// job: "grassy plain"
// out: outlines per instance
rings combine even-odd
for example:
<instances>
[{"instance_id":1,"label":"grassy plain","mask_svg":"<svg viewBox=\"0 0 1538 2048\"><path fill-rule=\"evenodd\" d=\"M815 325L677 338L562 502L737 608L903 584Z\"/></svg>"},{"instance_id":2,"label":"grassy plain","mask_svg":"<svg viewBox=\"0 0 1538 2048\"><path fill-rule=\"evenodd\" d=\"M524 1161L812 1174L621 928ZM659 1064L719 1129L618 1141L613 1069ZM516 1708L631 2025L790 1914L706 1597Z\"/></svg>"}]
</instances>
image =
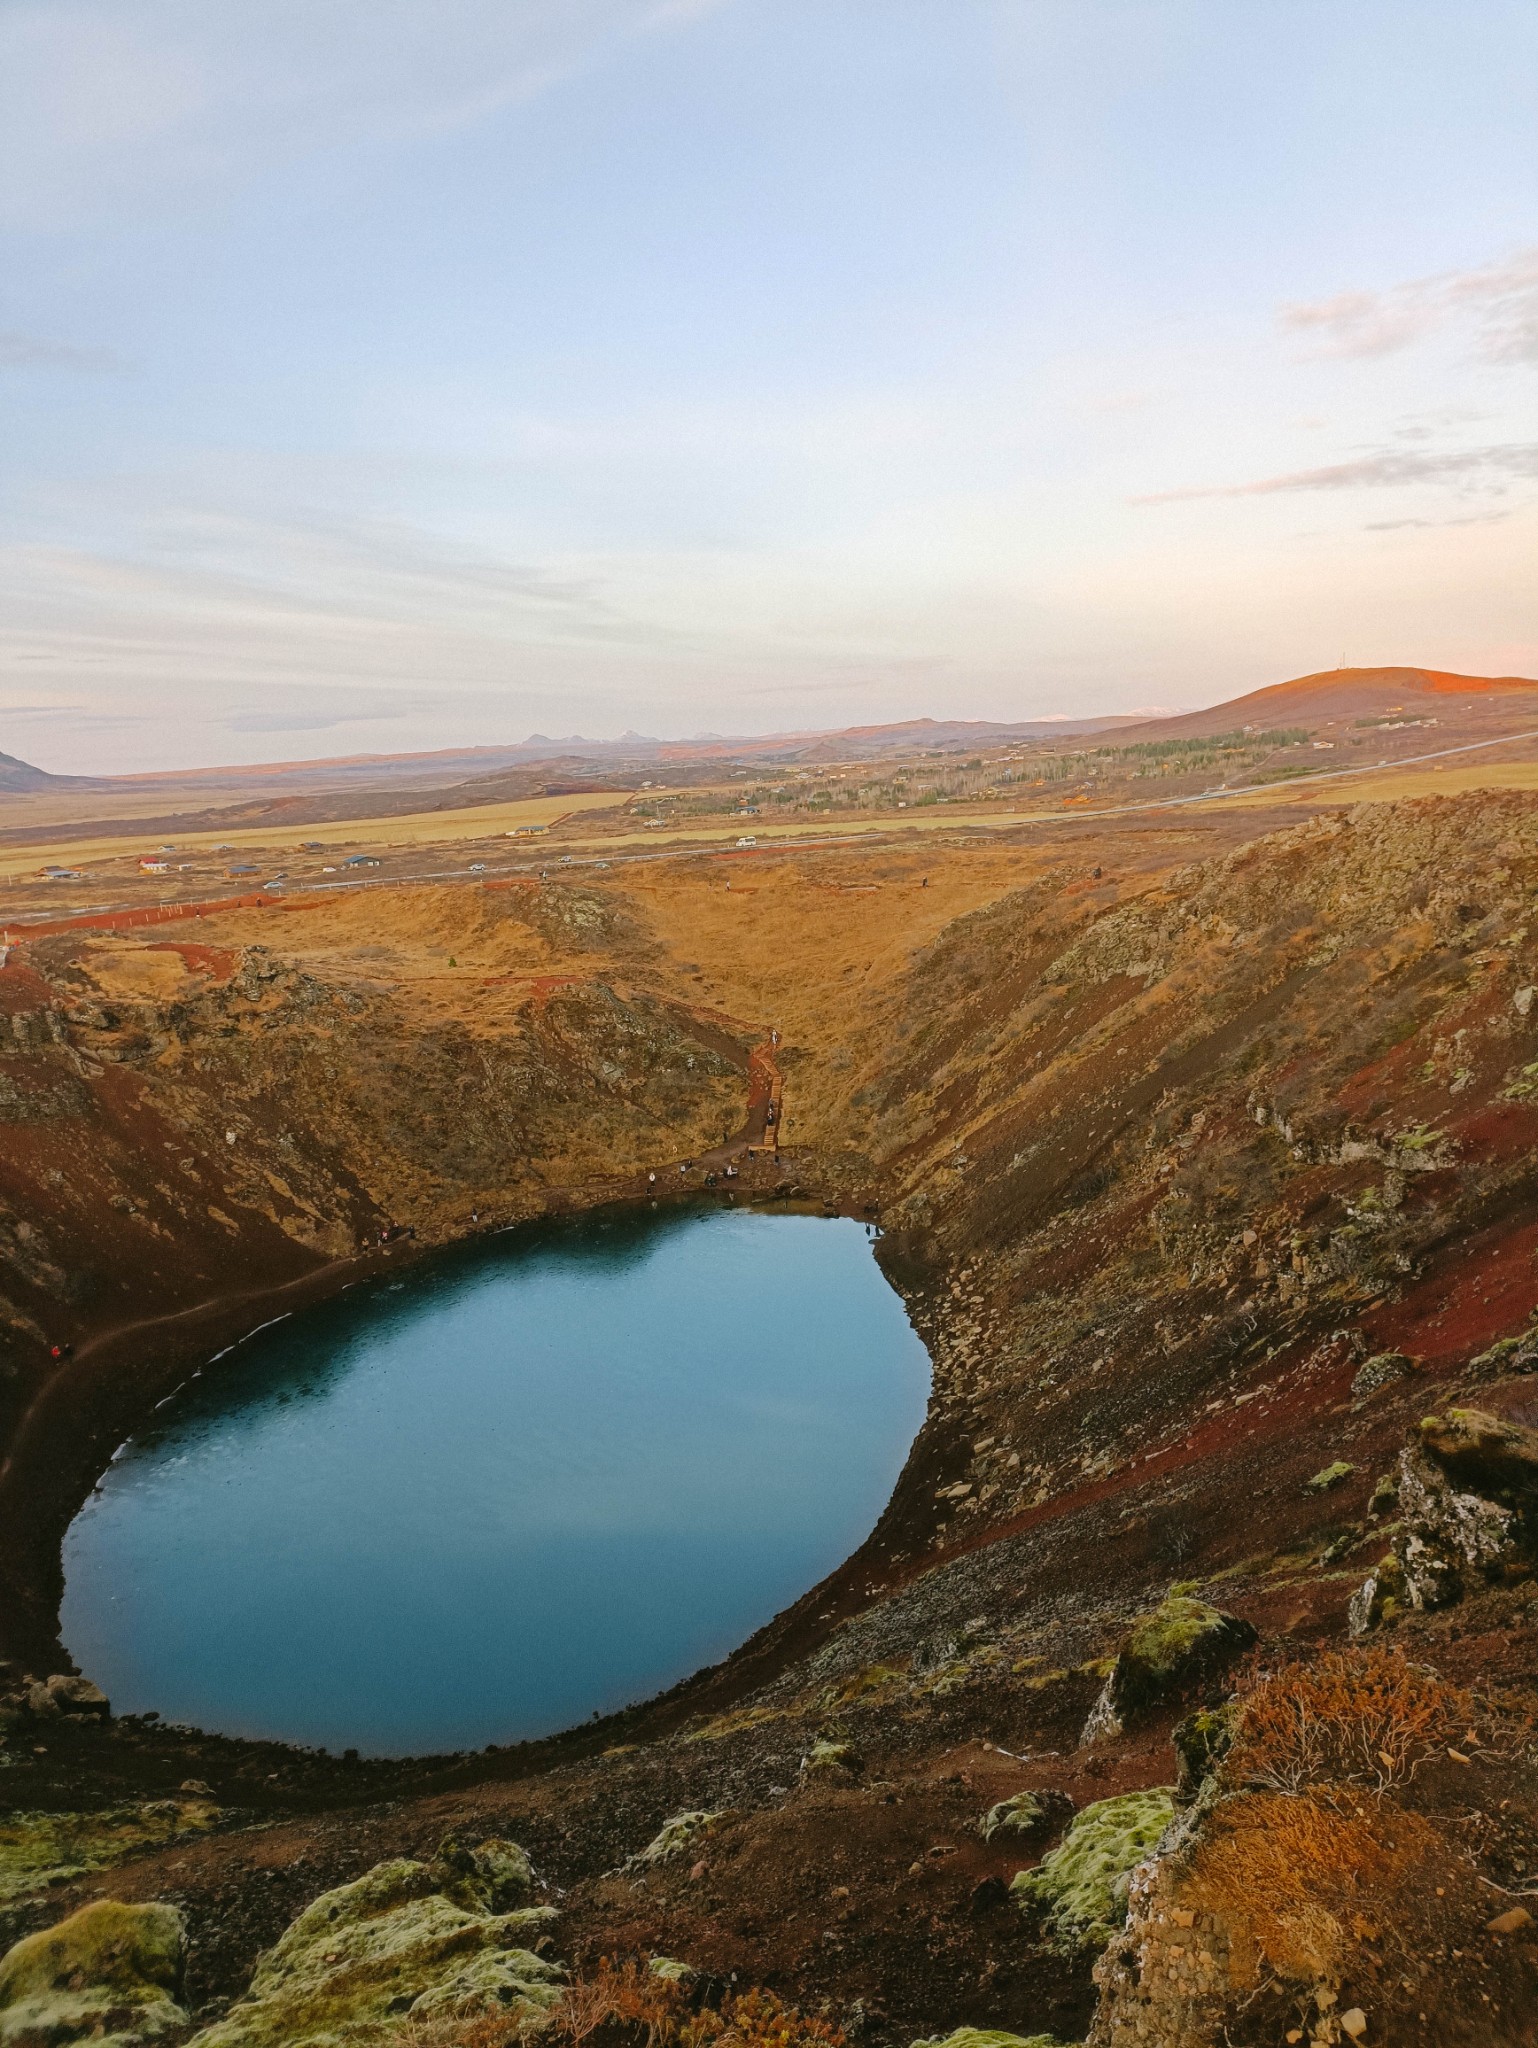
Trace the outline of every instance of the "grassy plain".
<instances>
[{"instance_id":1,"label":"grassy plain","mask_svg":"<svg viewBox=\"0 0 1538 2048\"><path fill-rule=\"evenodd\" d=\"M1315 785L1330 791L1330 802L1402 801L1429 795L1450 796L1480 789L1526 791L1538 789L1538 760L1492 760L1487 762L1432 764L1420 767L1369 769L1331 784ZM1286 801L1285 790L1268 790L1260 801L1271 803ZM1310 792L1299 790L1296 801L1307 801Z\"/></svg>"},{"instance_id":2,"label":"grassy plain","mask_svg":"<svg viewBox=\"0 0 1538 2048\"><path fill-rule=\"evenodd\" d=\"M618 806L624 795L608 791L551 797L539 797L445 813L440 811L299 826L292 824L196 832L178 836L174 843L178 853L202 853L225 846L238 853L263 848L293 848L305 841L325 848L408 847L438 841L494 837L524 825L551 825L581 812ZM64 865L92 865L153 852L164 842L153 835L140 833L108 838L68 840L0 851L0 875L30 874L49 861Z\"/></svg>"},{"instance_id":3,"label":"grassy plain","mask_svg":"<svg viewBox=\"0 0 1538 2048\"><path fill-rule=\"evenodd\" d=\"M292 871L293 885L302 886L328 854L370 852L397 859L382 879L408 880L422 871L401 872L398 860L420 850L474 849L478 857L520 826L545 826L550 838L496 845L499 867L518 858L633 858L639 854L732 849L745 838L759 849L877 838L917 848L937 833L1101 824L1112 832L1115 820L1182 810L1195 814L1269 809L1281 813L1477 790L1538 790L1538 760L1484 755L1442 763L1374 765L1339 777L1323 769L1319 779L1277 783L1260 790L1161 797L1124 784L1097 797L1048 797L1022 792L1000 800L806 815L785 822L736 816L698 817L646 827L635 822L627 791L598 791L521 799L462 809L415 812L395 817L358 817L305 825L274 824L181 834L173 841L179 857L198 860L195 872L143 878L130 864L165 842L146 832L0 848L0 881L25 886L46 863L82 868L95 883L127 884L131 893L172 882L177 894L203 893L225 861L294 856L307 844L311 861ZM202 865L215 846L226 850L218 862Z\"/></svg>"}]
</instances>

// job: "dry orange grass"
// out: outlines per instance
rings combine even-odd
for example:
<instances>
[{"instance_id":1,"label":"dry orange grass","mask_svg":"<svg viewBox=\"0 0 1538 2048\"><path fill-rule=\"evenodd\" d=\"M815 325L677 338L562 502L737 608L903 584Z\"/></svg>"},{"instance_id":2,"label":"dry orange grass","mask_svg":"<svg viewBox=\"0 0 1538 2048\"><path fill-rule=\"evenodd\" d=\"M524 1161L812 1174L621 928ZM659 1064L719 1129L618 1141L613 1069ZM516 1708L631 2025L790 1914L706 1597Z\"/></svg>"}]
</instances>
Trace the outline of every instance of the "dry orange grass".
<instances>
[{"instance_id":1,"label":"dry orange grass","mask_svg":"<svg viewBox=\"0 0 1538 2048\"><path fill-rule=\"evenodd\" d=\"M1337 1981L1354 1946L1379 1939L1400 1889L1429 1872L1445 1873L1449 1844L1425 1819L1383 1801L1350 1810L1338 1800L1264 1793L1226 1803L1217 1814L1179 1891L1181 1905L1218 1916L1229 1935L1229 1975L1235 1987L1252 1987L1270 1978L1293 1984Z\"/></svg>"}]
</instances>

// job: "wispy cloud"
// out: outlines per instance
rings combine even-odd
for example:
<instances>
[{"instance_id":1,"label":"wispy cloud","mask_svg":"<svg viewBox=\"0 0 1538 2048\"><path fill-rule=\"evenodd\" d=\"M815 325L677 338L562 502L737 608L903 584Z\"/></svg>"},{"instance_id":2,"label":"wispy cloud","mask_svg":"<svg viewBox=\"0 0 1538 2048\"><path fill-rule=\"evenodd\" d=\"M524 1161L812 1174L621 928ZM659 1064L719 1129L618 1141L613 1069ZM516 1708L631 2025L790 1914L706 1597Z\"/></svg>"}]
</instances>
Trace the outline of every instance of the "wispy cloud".
<instances>
[{"instance_id":1,"label":"wispy cloud","mask_svg":"<svg viewBox=\"0 0 1538 2048\"><path fill-rule=\"evenodd\" d=\"M435 0L430 8L410 0L247 0L239 7L207 6L203 0L149 0L107 10L96 0L15 0L0 10L0 220L28 230L106 214L156 195L198 194L296 158L344 146L440 134L537 95L628 41L677 28L725 0Z\"/></svg>"},{"instance_id":2,"label":"wispy cloud","mask_svg":"<svg viewBox=\"0 0 1538 2048\"><path fill-rule=\"evenodd\" d=\"M1260 497L1289 493L1325 493L1431 484L1442 484L1491 493L1503 490L1512 482L1538 479L1538 443L1508 443L1458 451L1430 452L1379 450L1353 460L1234 484L1189 486L1135 497L1133 504L1152 505L1216 498L1228 499Z\"/></svg>"},{"instance_id":3,"label":"wispy cloud","mask_svg":"<svg viewBox=\"0 0 1538 2048\"><path fill-rule=\"evenodd\" d=\"M1436 529L1448 527L1495 524L1511 517L1511 508L1503 508L1494 510L1439 519L1433 518L1413 518L1365 523L1362 530L1368 532L1386 532L1410 529Z\"/></svg>"},{"instance_id":4,"label":"wispy cloud","mask_svg":"<svg viewBox=\"0 0 1538 2048\"><path fill-rule=\"evenodd\" d=\"M38 368L90 373L112 372L123 368L122 360L108 349L84 348L13 330L0 330L0 369L19 369Z\"/></svg>"},{"instance_id":5,"label":"wispy cloud","mask_svg":"<svg viewBox=\"0 0 1538 2048\"><path fill-rule=\"evenodd\" d=\"M227 731L245 733L295 733L330 730L349 724L372 724L430 717L438 707L436 700L379 691L356 690L352 693L312 691L304 707L276 708L263 711L237 710L217 721Z\"/></svg>"},{"instance_id":6,"label":"wispy cloud","mask_svg":"<svg viewBox=\"0 0 1538 2048\"><path fill-rule=\"evenodd\" d=\"M1502 260L1472 269L1445 272L1382 289L1349 290L1321 300L1284 306L1278 316L1283 330L1311 338L1317 345L1311 353L1339 357L1377 357L1405 349L1451 321L1472 321L1477 352L1494 363L1538 361L1538 248L1525 248Z\"/></svg>"},{"instance_id":7,"label":"wispy cloud","mask_svg":"<svg viewBox=\"0 0 1538 2048\"><path fill-rule=\"evenodd\" d=\"M164 505L112 550L21 542L0 550L0 669L41 655L64 655L71 670L101 658L126 677L191 673L244 680L249 700L235 708L259 721L233 731L289 731L290 702L272 695L295 677L353 685L372 679L396 688L434 677L446 685L480 685L493 677L578 664L594 672L617 659L640 662L689 650L695 637L616 586L613 566L599 559L534 563L402 525L368 520L293 521L183 504ZM323 724L345 717L357 700L346 695L325 701ZM299 708L307 718L319 715L313 699Z\"/></svg>"}]
</instances>

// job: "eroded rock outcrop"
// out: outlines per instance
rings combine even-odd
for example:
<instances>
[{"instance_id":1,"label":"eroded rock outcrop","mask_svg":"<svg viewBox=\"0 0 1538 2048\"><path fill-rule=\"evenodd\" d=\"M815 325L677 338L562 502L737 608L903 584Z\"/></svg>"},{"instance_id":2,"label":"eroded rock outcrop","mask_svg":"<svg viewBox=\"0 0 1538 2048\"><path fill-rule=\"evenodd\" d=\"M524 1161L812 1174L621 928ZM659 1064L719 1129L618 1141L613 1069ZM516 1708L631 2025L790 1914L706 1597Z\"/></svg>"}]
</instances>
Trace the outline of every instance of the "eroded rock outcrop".
<instances>
[{"instance_id":1,"label":"eroded rock outcrop","mask_svg":"<svg viewBox=\"0 0 1538 2048\"><path fill-rule=\"evenodd\" d=\"M0 1667L0 1737L10 1727L31 1722L70 1719L85 1721L104 1721L111 1718L110 1704L105 1694L91 1681L75 1674L55 1673L40 1679L24 1672L7 1675L4 1667Z\"/></svg>"},{"instance_id":2,"label":"eroded rock outcrop","mask_svg":"<svg viewBox=\"0 0 1538 2048\"><path fill-rule=\"evenodd\" d=\"M1349 1627L1358 1637L1388 1619L1400 1608L1433 1609L1453 1604L1476 1585L1523 1578L1532 1573L1538 1542L1538 1432L1474 1409L1456 1409L1424 1420L1399 1460L1394 1483L1400 1522L1390 1553L1375 1569L1349 1603Z\"/></svg>"}]
</instances>

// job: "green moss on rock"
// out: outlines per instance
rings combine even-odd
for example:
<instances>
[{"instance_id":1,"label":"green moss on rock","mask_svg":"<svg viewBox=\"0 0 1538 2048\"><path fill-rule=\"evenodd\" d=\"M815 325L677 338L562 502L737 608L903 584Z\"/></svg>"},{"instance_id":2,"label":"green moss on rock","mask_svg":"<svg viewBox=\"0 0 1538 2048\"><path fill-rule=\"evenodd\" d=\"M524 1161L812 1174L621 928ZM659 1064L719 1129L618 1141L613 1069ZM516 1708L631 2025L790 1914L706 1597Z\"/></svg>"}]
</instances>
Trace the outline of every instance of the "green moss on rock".
<instances>
[{"instance_id":1,"label":"green moss on rock","mask_svg":"<svg viewBox=\"0 0 1538 2048\"><path fill-rule=\"evenodd\" d=\"M512 1890L527 1894L527 1861L515 1844L492 1840L473 1847L451 1836L433 1865L402 1858L377 1865L361 1879L317 1897L258 1962L247 1995L222 2021L196 2036L195 2048L374 2048L408 2039L413 2025L504 2013L513 2022L538 2020L560 1997L562 1972L523 1945L537 1938L555 1916L550 1908L493 1909Z\"/></svg>"},{"instance_id":2,"label":"green moss on rock","mask_svg":"<svg viewBox=\"0 0 1538 2048\"><path fill-rule=\"evenodd\" d=\"M1319 1471L1306 1482L1304 1491L1316 1494L1331 1490L1341 1484L1353 1474L1356 1468L1349 1462L1337 1460Z\"/></svg>"},{"instance_id":3,"label":"green moss on rock","mask_svg":"<svg viewBox=\"0 0 1538 2048\"><path fill-rule=\"evenodd\" d=\"M1177 1761L1177 1779L1174 1796L1175 1804L1180 1807L1189 1806L1197 1799L1205 1782L1231 1746L1237 1718L1234 1702L1215 1708L1201 1708L1181 1720L1172 1731L1172 1741Z\"/></svg>"},{"instance_id":4,"label":"green moss on rock","mask_svg":"<svg viewBox=\"0 0 1538 2048\"><path fill-rule=\"evenodd\" d=\"M1024 2036L1000 2030L961 2026L948 2036L913 2043L913 2048L1070 2048L1070 2044L1059 2043L1057 2037L1042 2033Z\"/></svg>"},{"instance_id":5,"label":"green moss on rock","mask_svg":"<svg viewBox=\"0 0 1538 2048\"><path fill-rule=\"evenodd\" d=\"M1397 1506L1398 1492L1397 1474L1391 1472L1378 1477L1368 1503L1367 1514L1375 1519L1392 1514Z\"/></svg>"},{"instance_id":6,"label":"green moss on rock","mask_svg":"<svg viewBox=\"0 0 1538 2048\"><path fill-rule=\"evenodd\" d=\"M1103 1689L1086 1722L1081 1740L1087 1744L1118 1735L1134 1716L1225 1665L1255 1642L1255 1629L1248 1623L1189 1595L1173 1595L1138 1620L1117 1655Z\"/></svg>"},{"instance_id":7,"label":"green moss on rock","mask_svg":"<svg viewBox=\"0 0 1538 2048\"><path fill-rule=\"evenodd\" d=\"M991 1841L1000 1834L1021 1837L1042 1836L1048 1834L1072 1815L1075 1805L1067 1794L1054 1790L1023 1791L990 1807L979 1823L979 1830L985 1840Z\"/></svg>"},{"instance_id":8,"label":"green moss on rock","mask_svg":"<svg viewBox=\"0 0 1538 2048\"><path fill-rule=\"evenodd\" d=\"M0 1819L0 1905L42 1894L50 1885L115 1864L135 1854L160 1847L182 1836L207 1832L220 1821L220 1809L209 1800L163 1800L87 1813L19 1812Z\"/></svg>"},{"instance_id":9,"label":"green moss on rock","mask_svg":"<svg viewBox=\"0 0 1538 2048\"><path fill-rule=\"evenodd\" d=\"M1419 1428L1422 1447L1456 1486L1491 1499L1513 1501L1538 1495L1538 1431L1479 1410L1454 1408L1444 1416L1425 1418Z\"/></svg>"},{"instance_id":10,"label":"green moss on rock","mask_svg":"<svg viewBox=\"0 0 1538 2048\"><path fill-rule=\"evenodd\" d=\"M526 1852L517 1844L495 1837L474 1844L462 1834L451 1833L440 1845L433 1867L445 1895L469 1909L500 1913L530 1904L534 1889L533 1873Z\"/></svg>"},{"instance_id":11,"label":"green moss on rock","mask_svg":"<svg viewBox=\"0 0 1538 2048\"><path fill-rule=\"evenodd\" d=\"M1375 1629L1393 1622L1405 1604L1408 1594L1404 1570L1398 1558L1390 1553L1379 1563L1347 1604L1348 1633L1355 1639Z\"/></svg>"},{"instance_id":12,"label":"green moss on rock","mask_svg":"<svg viewBox=\"0 0 1538 2048\"><path fill-rule=\"evenodd\" d=\"M483 1950L439 1983L422 1992L409 2007L409 2024L466 2020L489 2014L504 2014L511 2019L534 2020L552 2005L560 1994L561 1971L527 1951L494 1949Z\"/></svg>"},{"instance_id":13,"label":"green moss on rock","mask_svg":"<svg viewBox=\"0 0 1538 2048\"><path fill-rule=\"evenodd\" d=\"M863 1769L863 1760L852 1744L842 1741L825 1739L816 1741L802 1759L801 1770L805 1776L856 1774Z\"/></svg>"},{"instance_id":14,"label":"green moss on rock","mask_svg":"<svg viewBox=\"0 0 1538 2048\"><path fill-rule=\"evenodd\" d=\"M1098 1801L1080 1812L1062 1841L1035 1870L1019 1873L1010 1890L1019 1901L1045 1910L1048 1931L1055 1945L1065 1954L1105 1946L1125 1920L1128 1875L1151 1852L1175 1813L1171 1787L1159 1787Z\"/></svg>"},{"instance_id":15,"label":"green moss on rock","mask_svg":"<svg viewBox=\"0 0 1538 2048\"><path fill-rule=\"evenodd\" d=\"M1232 1628L1232 1618L1191 1595L1173 1596L1138 1621L1117 1659L1136 1663L1153 1681L1172 1677L1188 1662L1192 1654L1214 1637L1228 1636Z\"/></svg>"},{"instance_id":16,"label":"green moss on rock","mask_svg":"<svg viewBox=\"0 0 1538 2048\"><path fill-rule=\"evenodd\" d=\"M649 1845L629 1860L632 1867L654 1867L670 1861L691 1849L727 1816L724 1810L714 1811L701 1809L682 1812L667 1819Z\"/></svg>"},{"instance_id":17,"label":"green moss on rock","mask_svg":"<svg viewBox=\"0 0 1538 2048\"><path fill-rule=\"evenodd\" d=\"M103 1900L89 1905L52 1927L16 1943L0 1961L0 2042L7 2048L66 2048L66 2044L89 2040L106 2048L135 2048L186 2025L187 2016L179 2003L184 1957L184 1926L179 1912L162 1904L138 1906Z\"/></svg>"},{"instance_id":18,"label":"green moss on rock","mask_svg":"<svg viewBox=\"0 0 1538 2048\"><path fill-rule=\"evenodd\" d=\"M1385 1351L1369 1356L1355 1374L1351 1388L1353 1395L1362 1398L1415 1372L1415 1364L1409 1357L1397 1351Z\"/></svg>"}]
</instances>

